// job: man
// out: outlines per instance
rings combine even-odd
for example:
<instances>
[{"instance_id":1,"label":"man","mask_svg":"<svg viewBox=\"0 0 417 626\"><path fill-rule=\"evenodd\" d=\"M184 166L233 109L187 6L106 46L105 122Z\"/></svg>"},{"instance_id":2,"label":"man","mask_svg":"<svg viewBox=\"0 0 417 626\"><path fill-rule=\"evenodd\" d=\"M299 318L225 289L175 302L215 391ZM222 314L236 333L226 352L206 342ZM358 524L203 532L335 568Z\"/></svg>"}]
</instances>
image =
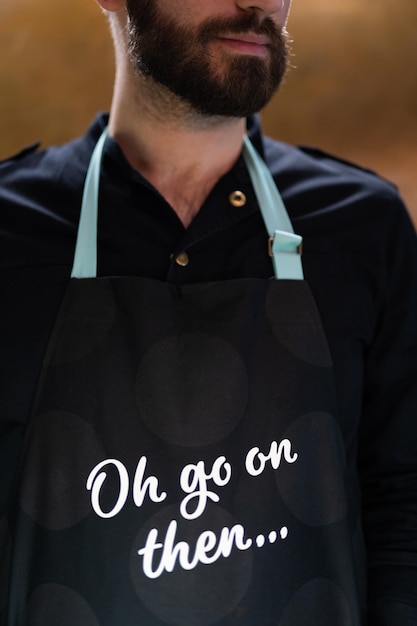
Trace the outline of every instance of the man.
<instances>
[{"instance_id":1,"label":"man","mask_svg":"<svg viewBox=\"0 0 417 626\"><path fill-rule=\"evenodd\" d=\"M417 624L417 254L415 233L394 188L371 174L315 150L299 150L262 137L255 113L269 100L285 73L287 51L285 27L291 0L98 0L109 19L115 44L117 72L110 117L100 115L84 138L46 151L27 150L0 166L0 196L2 251L1 537L2 545L1 624L135 626L179 625L394 626Z\"/></svg>"}]
</instances>

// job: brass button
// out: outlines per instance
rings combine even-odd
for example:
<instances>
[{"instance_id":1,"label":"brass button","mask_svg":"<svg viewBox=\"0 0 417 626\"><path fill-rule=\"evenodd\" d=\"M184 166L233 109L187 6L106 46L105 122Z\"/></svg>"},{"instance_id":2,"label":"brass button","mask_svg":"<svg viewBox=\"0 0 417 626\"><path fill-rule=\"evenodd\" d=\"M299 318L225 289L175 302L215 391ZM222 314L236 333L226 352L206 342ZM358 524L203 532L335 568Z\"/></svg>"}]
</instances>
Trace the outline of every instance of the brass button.
<instances>
[{"instance_id":1,"label":"brass button","mask_svg":"<svg viewBox=\"0 0 417 626\"><path fill-rule=\"evenodd\" d=\"M246 200L246 196L241 190L237 190L232 192L229 196L229 201L232 206L237 207L242 207L246 204L247 198Z\"/></svg>"},{"instance_id":2,"label":"brass button","mask_svg":"<svg viewBox=\"0 0 417 626\"><path fill-rule=\"evenodd\" d=\"M189 261L189 257L187 253L186 252L182 252L176 256L175 261L177 264L178 265L182 267L186 267L188 265Z\"/></svg>"}]
</instances>

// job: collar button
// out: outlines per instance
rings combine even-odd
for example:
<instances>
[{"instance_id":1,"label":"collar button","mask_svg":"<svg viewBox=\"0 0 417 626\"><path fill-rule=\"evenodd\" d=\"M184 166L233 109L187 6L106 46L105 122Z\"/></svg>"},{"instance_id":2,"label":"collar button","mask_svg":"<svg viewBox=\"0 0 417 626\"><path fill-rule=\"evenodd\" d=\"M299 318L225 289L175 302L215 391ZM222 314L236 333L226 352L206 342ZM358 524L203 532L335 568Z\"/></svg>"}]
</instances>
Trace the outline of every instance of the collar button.
<instances>
[{"instance_id":1,"label":"collar button","mask_svg":"<svg viewBox=\"0 0 417 626\"><path fill-rule=\"evenodd\" d=\"M189 263L189 257L187 253L186 252L182 252L178 254L175 259L176 264L180 266L181 267L186 267Z\"/></svg>"},{"instance_id":2,"label":"collar button","mask_svg":"<svg viewBox=\"0 0 417 626\"><path fill-rule=\"evenodd\" d=\"M242 191L238 190L236 190L231 193L228 198L231 205L235 207L241 207L245 206L247 200L246 196Z\"/></svg>"}]
</instances>

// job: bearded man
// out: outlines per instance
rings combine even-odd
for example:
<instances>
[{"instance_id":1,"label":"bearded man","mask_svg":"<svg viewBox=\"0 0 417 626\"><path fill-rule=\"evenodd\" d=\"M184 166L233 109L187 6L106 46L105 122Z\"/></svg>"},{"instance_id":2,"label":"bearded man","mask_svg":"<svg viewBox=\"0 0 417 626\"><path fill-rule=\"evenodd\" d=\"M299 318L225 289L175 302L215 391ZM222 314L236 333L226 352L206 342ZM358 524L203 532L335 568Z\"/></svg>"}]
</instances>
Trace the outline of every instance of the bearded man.
<instances>
[{"instance_id":1,"label":"bearded man","mask_svg":"<svg viewBox=\"0 0 417 626\"><path fill-rule=\"evenodd\" d=\"M282 82L287 67L289 0L98 0L109 20L115 46L116 78L110 115L99 115L85 135L66 145L41 151L32 146L0 165L0 199L3 303L1 309L0 477L0 624L40 626L232 626L406 626L417 625L417 253L415 232L395 188L373 174L314 149L300 149L263 137L257 115Z\"/></svg>"}]
</instances>

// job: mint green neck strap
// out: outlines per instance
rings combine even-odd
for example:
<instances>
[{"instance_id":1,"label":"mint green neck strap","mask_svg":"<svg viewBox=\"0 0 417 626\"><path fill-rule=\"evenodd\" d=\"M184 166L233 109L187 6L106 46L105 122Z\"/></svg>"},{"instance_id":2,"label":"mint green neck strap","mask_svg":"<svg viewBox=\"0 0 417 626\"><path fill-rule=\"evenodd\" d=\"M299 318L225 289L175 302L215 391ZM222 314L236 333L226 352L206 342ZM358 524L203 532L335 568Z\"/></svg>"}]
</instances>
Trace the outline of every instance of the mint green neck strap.
<instances>
[{"instance_id":1,"label":"mint green neck strap","mask_svg":"<svg viewBox=\"0 0 417 626\"><path fill-rule=\"evenodd\" d=\"M249 138L244 136L244 156L251 180L270 240L269 250L272 257L275 275L279 279L304 280L301 258L302 237L294 233L292 225L280 194L270 172L265 163L253 146Z\"/></svg>"},{"instance_id":2,"label":"mint green neck strap","mask_svg":"<svg viewBox=\"0 0 417 626\"><path fill-rule=\"evenodd\" d=\"M300 253L301 249L302 238L294 233L290 220L281 197L270 173L265 163L258 154L248 138L244 136L243 154L250 176L251 180L270 239L270 253L273 259L274 270L276 278L282 279L303 280L303 273ZM94 278L97 274L97 226L99 185L102 157L108 132L106 128L97 143L93 152L88 169L85 182L75 251L73 267L71 278Z\"/></svg>"},{"instance_id":3,"label":"mint green neck strap","mask_svg":"<svg viewBox=\"0 0 417 626\"><path fill-rule=\"evenodd\" d=\"M98 206L99 186L102 156L104 151L104 146L108 133L107 127L103 132L98 141L91 157L85 181L77 237L71 278L95 278L97 275L97 240Z\"/></svg>"}]
</instances>

